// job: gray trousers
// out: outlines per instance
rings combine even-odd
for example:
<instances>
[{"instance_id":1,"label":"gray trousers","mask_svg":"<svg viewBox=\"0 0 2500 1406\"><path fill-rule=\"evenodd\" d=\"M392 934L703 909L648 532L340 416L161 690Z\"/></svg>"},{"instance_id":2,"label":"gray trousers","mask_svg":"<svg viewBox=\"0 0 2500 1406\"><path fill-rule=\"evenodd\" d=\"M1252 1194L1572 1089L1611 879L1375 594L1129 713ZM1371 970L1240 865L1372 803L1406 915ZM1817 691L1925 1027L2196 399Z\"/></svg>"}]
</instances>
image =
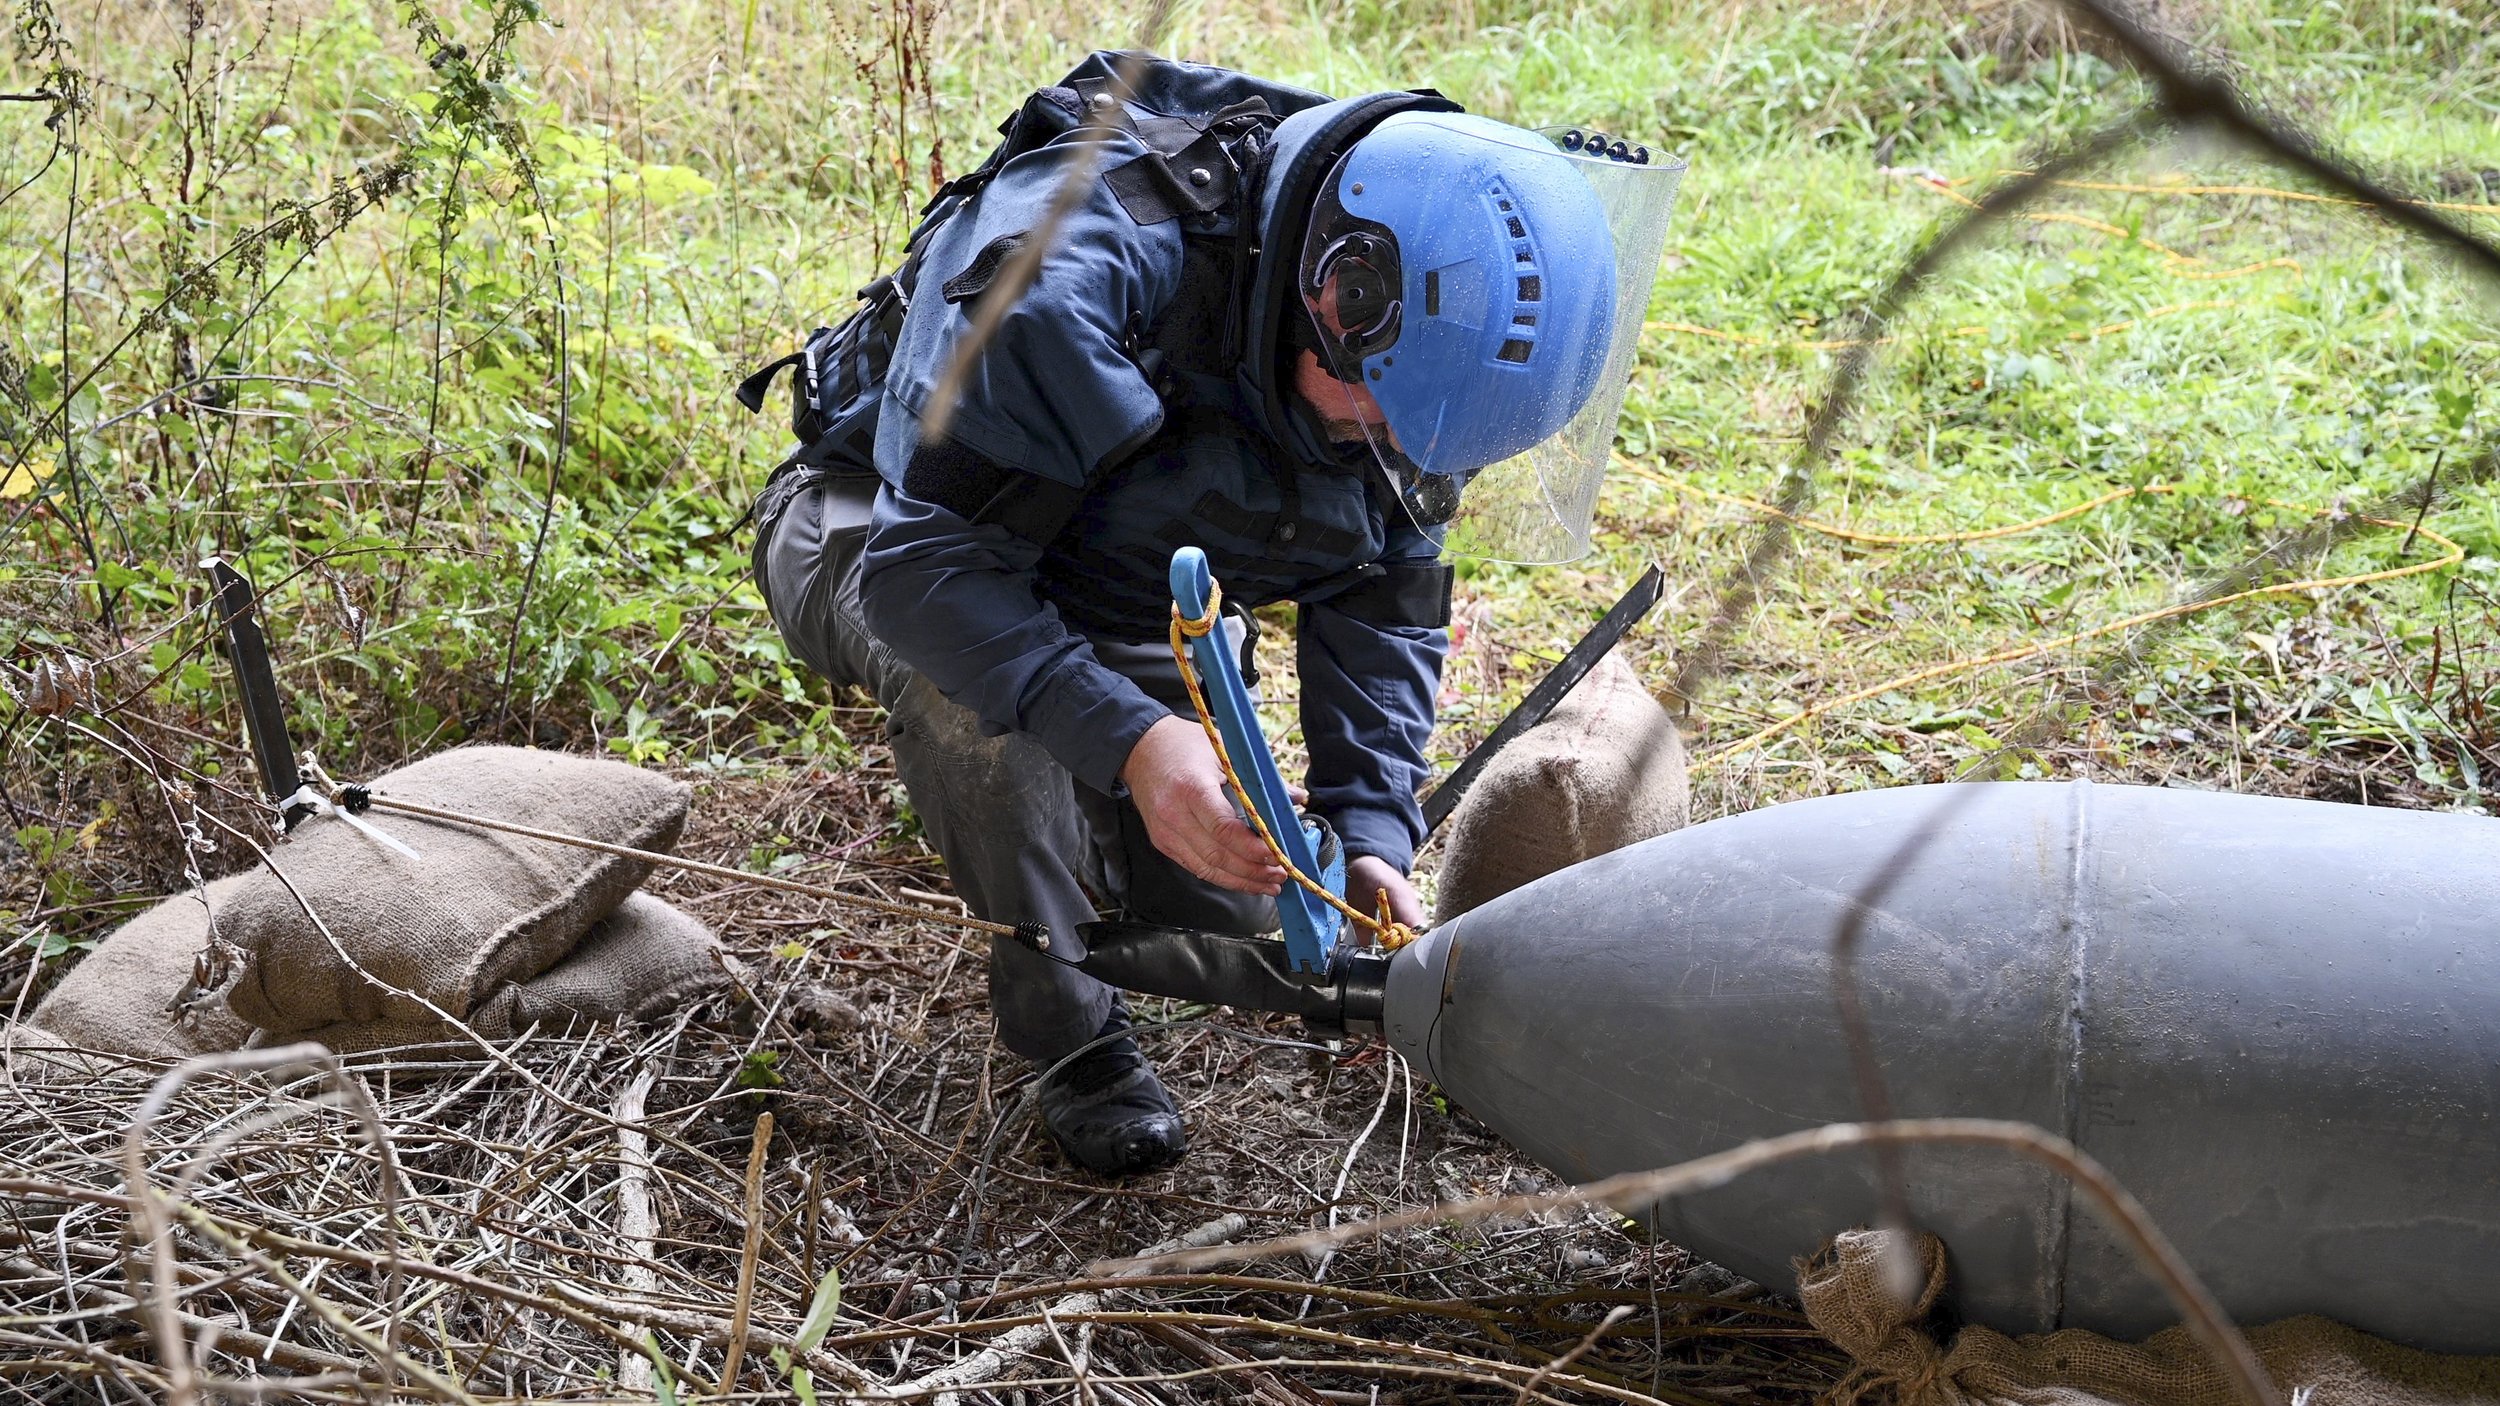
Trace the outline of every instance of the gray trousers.
<instances>
[{"instance_id":1,"label":"gray trousers","mask_svg":"<svg viewBox=\"0 0 2500 1406\"><path fill-rule=\"evenodd\" d=\"M973 712L950 701L866 628L859 605L860 566L875 481L837 477L789 493L767 492L754 557L755 579L791 652L830 683L864 689L883 706L894 763L931 844L943 858L958 894L978 916L1004 923L1047 922L1057 952L1080 952L1075 925L1106 915L1232 933L1262 933L1278 926L1273 900L1219 889L1180 869L1153 847L1134 803L1076 782L1028 735L983 736ZM1118 994L1094 979L1005 938L991 940L989 996L1001 1043L1028 1060L1051 1062L1094 1037ZM1164 644L1095 643L1096 657L1179 714L1192 712L1175 664Z\"/></svg>"}]
</instances>

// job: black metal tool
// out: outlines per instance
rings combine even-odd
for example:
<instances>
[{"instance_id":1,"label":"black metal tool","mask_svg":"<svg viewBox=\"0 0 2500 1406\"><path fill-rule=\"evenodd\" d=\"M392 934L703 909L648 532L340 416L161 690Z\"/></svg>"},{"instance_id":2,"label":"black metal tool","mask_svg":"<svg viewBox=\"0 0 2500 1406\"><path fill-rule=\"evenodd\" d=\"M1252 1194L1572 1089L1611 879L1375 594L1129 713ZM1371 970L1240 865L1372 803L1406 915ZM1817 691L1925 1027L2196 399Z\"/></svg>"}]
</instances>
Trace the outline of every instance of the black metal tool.
<instances>
[{"instance_id":1,"label":"black metal tool","mask_svg":"<svg viewBox=\"0 0 2500 1406\"><path fill-rule=\"evenodd\" d=\"M1423 813L1429 836L1449 818L1494 755L1549 715L1555 706L1620 639L1655 607L1663 595L1663 571L1653 564L1601 619L1423 802Z\"/></svg>"},{"instance_id":2,"label":"black metal tool","mask_svg":"<svg viewBox=\"0 0 2500 1406\"><path fill-rule=\"evenodd\" d=\"M1318 975L1297 969L1286 944L1276 940L1169 927L1143 922L1108 920L1078 925L1078 936L1087 953L1079 960L1059 959L1113 986L1136 992L1300 1016L1314 1032L1335 1036L1380 1030L1390 952L1341 942L1332 949L1326 974ZM1054 956L1046 942L1035 939L1047 930L1020 926L1016 941Z\"/></svg>"},{"instance_id":3,"label":"black metal tool","mask_svg":"<svg viewBox=\"0 0 2500 1406\"><path fill-rule=\"evenodd\" d=\"M220 558L210 557L203 564L214 590L217 609L244 712L247 735L257 769L271 800L283 806L283 824L288 831L315 808L289 800L301 790L302 780L286 724L285 711L259 617L257 595L252 583Z\"/></svg>"}]
</instances>

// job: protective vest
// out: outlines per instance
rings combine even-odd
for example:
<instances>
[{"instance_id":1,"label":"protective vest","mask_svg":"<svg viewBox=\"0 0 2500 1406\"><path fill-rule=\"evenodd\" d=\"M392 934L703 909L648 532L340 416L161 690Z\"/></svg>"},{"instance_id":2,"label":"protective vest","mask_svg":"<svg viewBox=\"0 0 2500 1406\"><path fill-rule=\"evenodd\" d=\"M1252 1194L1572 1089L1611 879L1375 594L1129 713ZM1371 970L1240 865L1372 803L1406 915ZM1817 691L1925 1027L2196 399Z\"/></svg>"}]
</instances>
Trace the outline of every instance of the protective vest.
<instances>
[{"instance_id":1,"label":"protective vest","mask_svg":"<svg viewBox=\"0 0 2500 1406\"><path fill-rule=\"evenodd\" d=\"M1039 583L1070 622L1099 637L1154 638L1163 621L1162 562L1184 541L1208 547L1236 603L1328 599L1391 623L1440 624L1446 613L1448 572L1414 562L1375 565L1388 534L1364 484L1287 399L1280 368L1292 263L1313 190L1348 144L1394 111L1455 108L1436 93L1384 93L1343 101L1232 71L1140 56L1095 53L1055 86L1035 92L1001 125L1002 142L977 169L942 186L924 210L899 267L861 290L858 310L739 385L739 400L757 411L775 374L795 368L792 428L799 445L775 472L883 473L898 489L1051 547ZM949 328L968 318L1032 229L1046 187L1017 159L1075 137L1089 120L1120 134L1093 176L1122 219L1062 239L1155 240L1158 266L1178 270L1157 310L1118 329L1113 369L1074 364L1026 393L1023 417L1074 419L1071 440L984 455L916 443L917 400L936 376ZM1161 410L1134 440L1092 443L1084 426L1135 423L1134 409L1095 402L1125 392L1133 401L1142 380ZM1046 269L1024 300L1037 309L1076 293ZM1011 441L1014 427L1000 424L987 442Z\"/></svg>"}]
</instances>

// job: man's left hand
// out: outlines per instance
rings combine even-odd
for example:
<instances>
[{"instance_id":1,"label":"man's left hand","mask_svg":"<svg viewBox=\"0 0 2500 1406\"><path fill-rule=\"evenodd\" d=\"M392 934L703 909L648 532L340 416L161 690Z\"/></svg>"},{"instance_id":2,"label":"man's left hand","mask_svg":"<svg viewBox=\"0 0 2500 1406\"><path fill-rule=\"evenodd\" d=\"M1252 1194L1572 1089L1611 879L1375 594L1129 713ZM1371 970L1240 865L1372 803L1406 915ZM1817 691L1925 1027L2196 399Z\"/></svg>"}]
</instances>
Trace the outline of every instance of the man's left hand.
<instances>
[{"instance_id":1,"label":"man's left hand","mask_svg":"<svg viewBox=\"0 0 2500 1406\"><path fill-rule=\"evenodd\" d=\"M1376 913L1380 894L1385 891L1388 896L1391 918L1419 930L1424 920L1419 896L1406 875L1376 856L1364 855L1353 858L1347 866L1346 895L1348 902L1367 914Z\"/></svg>"}]
</instances>

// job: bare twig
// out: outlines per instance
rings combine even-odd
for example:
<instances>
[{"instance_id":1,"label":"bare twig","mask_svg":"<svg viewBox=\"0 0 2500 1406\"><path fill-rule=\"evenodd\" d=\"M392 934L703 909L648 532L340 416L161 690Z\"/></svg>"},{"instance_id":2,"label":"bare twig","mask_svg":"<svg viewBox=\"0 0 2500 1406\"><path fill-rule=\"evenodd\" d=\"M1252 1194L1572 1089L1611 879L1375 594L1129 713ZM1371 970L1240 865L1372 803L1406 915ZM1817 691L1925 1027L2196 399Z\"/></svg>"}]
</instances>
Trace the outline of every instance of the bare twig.
<instances>
[{"instance_id":1,"label":"bare twig","mask_svg":"<svg viewBox=\"0 0 2500 1406\"><path fill-rule=\"evenodd\" d=\"M657 1077L656 1062L638 1068L619 1099L617 1113L618 1174L617 1179L618 1229L633 1260L624 1271L627 1292L646 1297L657 1291L657 1276L649 1264L658 1228L650 1190L652 1175L648 1137L642 1126L647 1098ZM653 1369L648 1355L629 1349L619 1351L618 1384L627 1391L645 1391L651 1387Z\"/></svg>"},{"instance_id":2,"label":"bare twig","mask_svg":"<svg viewBox=\"0 0 2500 1406\"><path fill-rule=\"evenodd\" d=\"M1556 1192L1489 1197L1409 1211L1331 1230L1316 1230L1244 1245L1143 1256L1096 1265L1097 1270L1192 1270L1229 1262L1305 1253L1419 1225L1527 1215L1569 1206L1638 1206L1719 1187L1755 1170L1799 1157L1883 1144L1938 1143L1996 1147L2045 1164L2082 1189L2181 1310L2194 1337L2211 1353L2251 1406L2281 1406L2277 1395L2245 1342L2197 1277L2131 1194L2079 1146L2026 1123L1985 1119L1917 1119L1878 1123L1834 1124L1753 1142L1667 1168L1624 1174Z\"/></svg>"},{"instance_id":3,"label":"bare twig","mask_svg":"<svg viewBox=\"0 0 2500 1406\"><path fill-rule=\"evenodd\" d=\"M741 1255L729 1341L720 1380L723 1392L735 1392L752 1310L756 1265L763 1234L762 1179L773 1126L773 1115L768 1111L759 1115L754 1126L745 1182L745 1237Z\"/></svg>"},{"instance_id":4,"label":"bare twig","mask_svg":"<svg viewBox=\"0 0 2500 1406\"><path fill-rule=\"evenodd\" d=\"M1632 1305L1617 1305L1607 1313L1596 1327L1565 1353L1539 1366L1535 1374L1521 1384L1514 1400L1514 1406L1525 1406L1532 1394L1554 1373L1568 1367L1597 1343L1607 1330L1634 1312Z\"/></svg>"},{"instance_id":5,"label":"bare twig","mask_svg":"<svg viewBox=\"0 0 2500 1406\"><path fill-rule=\"evenodd\" d=\"M2140 141L2162 124L2149 113L2139 112L2098 131L2067 150L2036 163L2036 168L1992 188L1922 249L1884 288L1847 335L1851 340L1811 418L1805 442L1781 478L1772 500L1780 512L1762 523L1744 559L1723 584L1700 640L1686 654L1672 686L1679 697L1694 700L1723 667L1726 651L1786 559L1794 536L1791 520L1812 501L1820 467L1828 460L1861 386L1872 369L1877 343L1907 303L1979 232L2025 204L2058 181Z\"/></svg>"},{"instance_id":6,"label":"bare twig","mask_svg":"<svg viewBox=\"0 0 2500 1406\"><path fill-rule=\"evenodd\" d=\"M181 1063L158 1079L138 1106L123 1141L122 1162L125 1179L141 1217L150 1254L149 1316L168 1375L168 1399L182 1406L196 1402L198 1387L183 1329L177 1259L172 1233L174 1201L156 1188L147 1170L146 1153L150 1128L185 1084L205 1073L245 1073L300 1066L319 1067L352 1108L381 1165L386 1208L398 1198L396 1161L378 1109L333 1053L318 1044L302 1043L269 1049L199 1056ZM406 1370L450 1399L467 1399L456 1386L400 1356L393 1340L398 1320L394 1314L388 1334L370 1342L387 1369ZM386 1239L383 1265L396 1276L400 1263L395 1239Z\"/></svg>"},{"instance_id":7,"label":"bare twig","mask_svg":"<svg viewBox=\"0 0 2500 1406\"><path fill-rule=\"evenodd\" d=\"M1140 59L1155 48L1170 17L1175 0L1150 0L1136 47L1140 52L1123 55L1115 65L1113 83L1071 139L1075 148L1044 215L1001 267L978 303L968 328L957 341L950 359L926 401L920 428L925 442L936 443L945 439L965 383L1008 313L1016 307L1055 244L1068 217L1096 188L1095 176L1105 145L1118 122L1118 104L1131 94Z\"/></svg>"}]
</instances>

